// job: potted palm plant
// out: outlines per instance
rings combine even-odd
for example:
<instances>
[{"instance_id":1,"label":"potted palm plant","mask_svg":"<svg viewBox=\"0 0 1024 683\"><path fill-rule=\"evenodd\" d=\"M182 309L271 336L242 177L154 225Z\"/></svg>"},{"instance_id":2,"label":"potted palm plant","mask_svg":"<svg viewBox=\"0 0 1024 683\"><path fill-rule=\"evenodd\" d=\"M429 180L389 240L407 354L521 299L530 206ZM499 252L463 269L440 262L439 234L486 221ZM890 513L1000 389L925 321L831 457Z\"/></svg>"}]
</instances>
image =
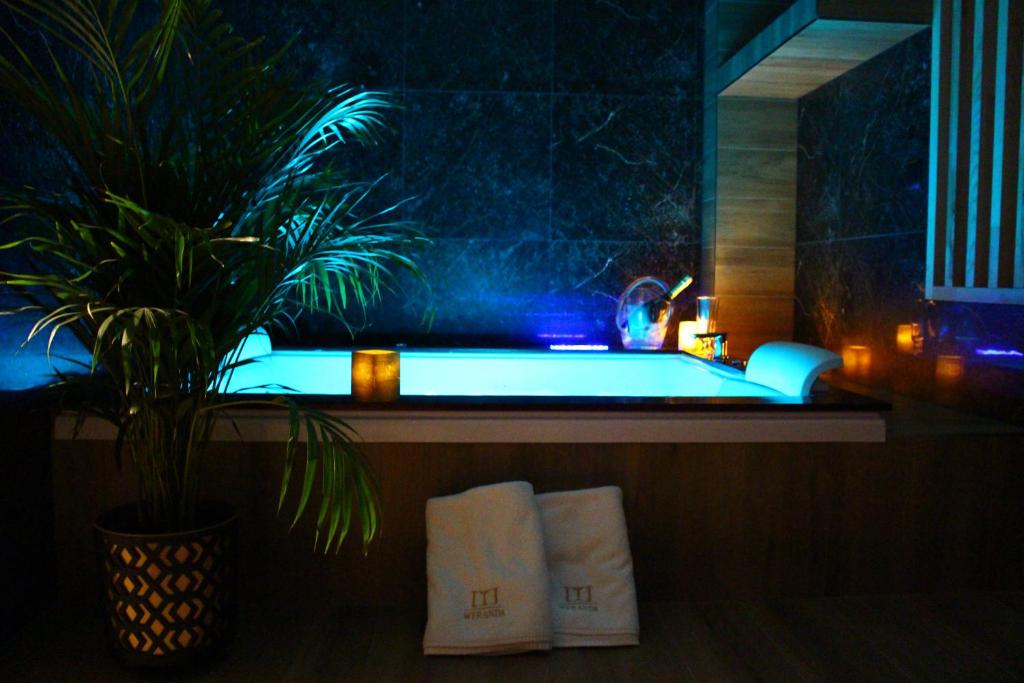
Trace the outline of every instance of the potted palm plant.
<instances>
[{"instance_id":1,"label":"potted palm plant","mask_svg":"<svg viewBox=\"0 0 1024 683\"><path fill-rule=\"evenodd\" d=\"M51 194L32 187L4 188L0 201L10 239L4 248L26 253L26 272L1 274L0 281L26 301L17 311L37 315L29 336L52 339L62 330L74 335L88 351L87 371L57 383L80 399L80 409L108 420L117 427L116 455L125 453L138 478L138 501L101 517L96 526L115 642L126 660L146 664L180 662L212 650L232 631L234 512L202 498L200 471L213 427L228 409L259 404L286 411L291 422L278 510L293 487L298 491L294 520L315 507L316 542L324 549L337 548L358 523L364 545L374 538L380 517L374 477L343 422L285 396L267 399L225 395L233 371L252 360L239 355L244 340L258 329L289 324L298 311L314 311L342 318L373 301L396 268L416 270L408 254L422 239L411 224L362 208L374 183L352 182L334 161L343 143L375 141L390 103L382 94L302 85L279 69L283 53L265 54L259 41L239 38L209 0L0 0L44 45L24 45L5 31L7 45L0 59L0 90L38 122L61 152L64 188ZM303 477L290 476L303 459Z\"/></svg>"}]
</instances>

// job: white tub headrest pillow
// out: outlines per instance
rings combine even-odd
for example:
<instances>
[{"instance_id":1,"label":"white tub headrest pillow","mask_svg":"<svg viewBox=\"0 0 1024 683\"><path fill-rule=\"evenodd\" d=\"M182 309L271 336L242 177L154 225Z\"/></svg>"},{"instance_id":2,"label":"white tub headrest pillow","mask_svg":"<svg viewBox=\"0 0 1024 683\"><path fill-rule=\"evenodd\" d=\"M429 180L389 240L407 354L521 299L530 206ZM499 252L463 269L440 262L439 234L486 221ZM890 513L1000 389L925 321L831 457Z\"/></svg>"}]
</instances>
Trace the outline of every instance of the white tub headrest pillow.
<instances>
[{"instance_id":1,"label":"white tub headrest pillow","mask_svg":"<svg viewBox=\"0 0 1024 683\"><path fill-rule=\"evenodd\" d=\"M745 374L745 380L774 389L787 396L794 397L805 397L809 395L814 382L821 373L841 367L843 359L838 355L823 348L792 342L777 341L765 343L754 351L748 362Z\"/></svg>"}]
</instances>

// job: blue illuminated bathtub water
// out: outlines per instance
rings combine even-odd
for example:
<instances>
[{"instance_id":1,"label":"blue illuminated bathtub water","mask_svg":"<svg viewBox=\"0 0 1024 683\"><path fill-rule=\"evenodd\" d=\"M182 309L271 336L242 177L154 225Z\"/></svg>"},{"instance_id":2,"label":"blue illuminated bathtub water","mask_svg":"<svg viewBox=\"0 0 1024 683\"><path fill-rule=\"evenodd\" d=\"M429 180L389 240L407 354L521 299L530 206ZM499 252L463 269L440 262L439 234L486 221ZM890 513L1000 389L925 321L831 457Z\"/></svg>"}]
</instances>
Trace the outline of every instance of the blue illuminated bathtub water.
<instances>
[{"instance_id":1,"label":"blue illuminated bathtub water","mask_svg":"<svg viewBox=\"0 0 1024 683\"><path fill-rule=\"evenodd\" d=\"M650 354L603 352L564 352L497 350L402 350L401 355L401 394L407 396L535 396L558 397L743 397L776 398L787 394L757 383L746 381L742 371L681 354ZM247 393L297 393L323 395L348 395L351 390L351 355L350 351L320 350L274 350L271 354L237 370L230 385L230 390Z\"/></svg>"}]
</instances>

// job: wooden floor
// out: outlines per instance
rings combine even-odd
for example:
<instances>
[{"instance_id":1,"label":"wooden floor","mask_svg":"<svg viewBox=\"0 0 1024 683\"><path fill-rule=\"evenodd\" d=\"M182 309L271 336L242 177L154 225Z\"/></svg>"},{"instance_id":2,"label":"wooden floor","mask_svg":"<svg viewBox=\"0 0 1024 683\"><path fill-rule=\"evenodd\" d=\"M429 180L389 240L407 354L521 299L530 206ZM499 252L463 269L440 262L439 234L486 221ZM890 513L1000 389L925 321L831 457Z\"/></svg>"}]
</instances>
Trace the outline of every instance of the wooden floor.
<instances>
[{"instance_id":1,"label":"wooden floor","mask_svg":"<svg viewBox=\"0 0 1024 683\"><path fill-rule=\"evenodd\" d=\"M41 682L162 680L213 681L498 681L502 683L556 681L718 681L884 681L895 680L996 682L1024 680L1024 593L826 598L760 603L719 602L647 604L641 608L642 646L603 650L567 650L498 658L424 658L420 653L423 615L376 609L305 612L283 606L244 609L238 636L224 656L201 672L140 676L121 670L107 650L95 615L54 609L26 628L0 649L0 680Z\"/></svg>"}]
</instances>

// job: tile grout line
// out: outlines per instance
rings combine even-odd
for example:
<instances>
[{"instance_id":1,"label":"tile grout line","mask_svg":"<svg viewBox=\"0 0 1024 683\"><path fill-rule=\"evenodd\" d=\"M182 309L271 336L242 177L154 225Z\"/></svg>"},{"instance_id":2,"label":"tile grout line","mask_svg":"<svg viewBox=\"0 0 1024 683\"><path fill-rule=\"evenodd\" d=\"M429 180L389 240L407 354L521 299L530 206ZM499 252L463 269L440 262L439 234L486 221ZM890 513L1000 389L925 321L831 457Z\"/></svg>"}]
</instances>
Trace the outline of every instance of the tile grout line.
<instances>
[{"instance_id":1,"label":"tile grout line","mask_svg":"<svg viewBox=\"0 0 1024 683\"><path fill-rule=\"evenodd\" d=\"M406 221L410 220L408 201L406 201L408 189L406 174L406 149L408 138L407 132L408 124L408 111L409 107L407 81L408 21L409 0L402 0L402 30L401 47L402 51L401 82L402 108L401 112L402 120L402 127L400 145L400 158L399 163L401 178L402 220Z\"/></svg>"},{"instance_id":2,"label":"tile grout line","mask_svg":"<svg viewBox=\"0 0 1024 683\"><path fill-rule=\"evenodd\" d=\"M859 241L918 235L925 234L926 230L913 230L911 231L898 231L866 235L858 235L815 240L799 241L795 242L797 247L810 246L827 245L844 242Z\"/></svg>"},{"instance_id":3,"label":"tile grout line","mask_svg":"<svg viewBox=\"0 0 1024 683\"><path fill-rule=\"evenodd\" d=\"M514 89L504 90L464 88L407 88L408 92L419 94L430 94L434 95L451 94L455 95L460 94L478 96L526 96L543 97L548 95L568 97L590 97L644 99L691 102L699 98L694 95L682 95L678 94L668 95L646 92L611 92L600 90L573 91L556 89L552 83L550 89L538 90L518 90Z\"/></svg>"}]
</instances>

